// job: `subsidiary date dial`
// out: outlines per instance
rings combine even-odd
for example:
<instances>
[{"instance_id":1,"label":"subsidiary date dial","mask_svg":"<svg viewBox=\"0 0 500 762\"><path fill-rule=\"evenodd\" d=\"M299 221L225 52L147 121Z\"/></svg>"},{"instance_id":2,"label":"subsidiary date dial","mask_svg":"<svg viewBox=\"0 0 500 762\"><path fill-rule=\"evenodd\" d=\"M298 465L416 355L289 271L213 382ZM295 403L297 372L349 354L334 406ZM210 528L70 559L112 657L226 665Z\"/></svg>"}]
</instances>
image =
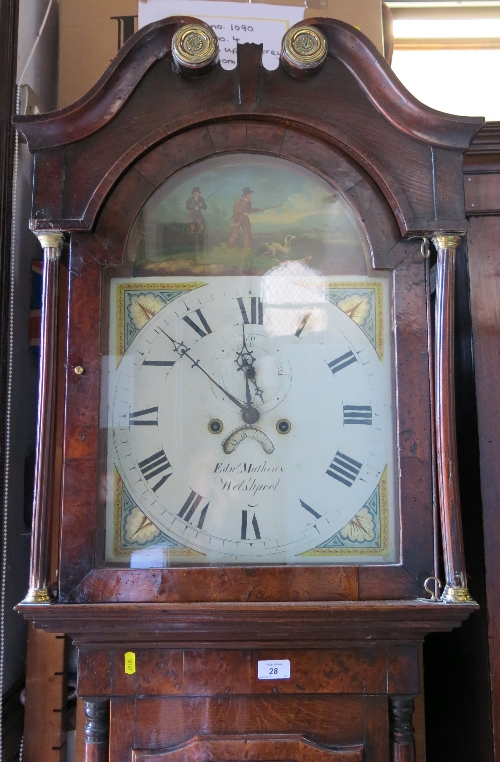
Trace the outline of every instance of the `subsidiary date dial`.
<instances>
[{"instance_id":1,"label":"subsidiary date dial","mask_svg":"<svg viewBox=\"0 0 500 762\"><path fill-rule=\"evenodd\" d=\"M208 562L284 563L327 540L348 523L370 497L392 457L393 440L391 375L358 325L324 297L322 279L314 278L299 283L286 276L273 278L213 278L161 310L142 329L122 359L110 384L110 423L108 454L136 505L160 529L184 545L205 554Z\"/></svg>"}]
</instances>

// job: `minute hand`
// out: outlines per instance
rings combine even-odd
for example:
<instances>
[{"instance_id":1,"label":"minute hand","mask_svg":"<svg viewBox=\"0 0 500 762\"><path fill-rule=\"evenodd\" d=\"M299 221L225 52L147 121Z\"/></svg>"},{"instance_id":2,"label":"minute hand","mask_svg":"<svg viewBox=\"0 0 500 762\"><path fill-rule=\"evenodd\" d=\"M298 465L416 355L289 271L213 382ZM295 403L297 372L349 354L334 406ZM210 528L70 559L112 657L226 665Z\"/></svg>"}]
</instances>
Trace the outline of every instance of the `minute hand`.
<instances>
[{"instance_id":1,"label":"minute hand","mask_svg":"<svg viewBox=\"0 0 500 762\"><path fill-rule=\"evenodd\" d=\"M186 351L185 355L188 359L192 361L193 365L192 367L196 367L204 373L214 385L218 388L235 404L243 411L247 406L243 404L238 400L230 393L225 389L211 376L202 368L198 361L194 360Z\"/></svg>"},{"instance_id":2,"label":"minute hand","mask_svg":"<svg viewBox=\"0 0 500 762\"><path fill-rule=\"evenodd\" d=\"M196 367L205 374L212 383L223 392L223 394L242 410L246 410L246 406L238 400L229 392L220 385L205 369L201 367L199 360L194 360L189 354L187 348L186 350L178 351L180 345L162 329L160 328L162 332L174 344L174 348L177 353L181 357L185 356L193 363L192 367Z\"/></svg>"}]
</instances>

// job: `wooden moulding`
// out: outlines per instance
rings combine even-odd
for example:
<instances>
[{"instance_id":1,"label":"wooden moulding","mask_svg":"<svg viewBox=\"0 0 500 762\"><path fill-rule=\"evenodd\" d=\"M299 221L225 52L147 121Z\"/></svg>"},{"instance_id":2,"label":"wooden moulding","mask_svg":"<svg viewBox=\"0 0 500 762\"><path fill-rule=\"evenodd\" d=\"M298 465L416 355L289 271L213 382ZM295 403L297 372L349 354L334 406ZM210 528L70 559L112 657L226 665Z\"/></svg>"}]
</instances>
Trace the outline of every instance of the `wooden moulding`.
<instances>
[{"instance_id":1,"label":"wooden moulding","mask_svg":"<svg viewBox=\"0 0 500 762\"><path fill-rule=\"evenodd\" d=\"M412 718L414 707L414 696L391 696L389 700L389 715L390 721L389 728L391 743L391 762L415 762L415 736Z\"/></svg>"},{"instance_id":2,"label":"wooden moulding","mask_svg":"<svg viewBox=\"0 0 500 762\"><path fill-rule=\"evenodd\" d=\"M175 31L183 25L190 23L205 24L199 20L188 16L179 16L165 19L147 26L134 35L123 47L96 85L77 102L58 111L36 117L22 116L16 118L15 123L27 140L31 151L76 142L104 126L123 108L134 89L155 63L171 53L171 41ZM351 26L339 20L318 17L308 19L307 23L320 29L327 39L330 58L334 56L346 66L379 112L400 131L430 144L450 148L467 149L472 136L484 122L483 118L455 116L436 111L419 102L401 83L371 41Z\"/></svg>"},{"instance_id":3,"label":"wooden moulding","mask_svg":"<svg viewBox=\"0 0 500 762\"><path fill-rule=\"evenodd\" d=\"M260 734L255 736L246 735L244 739L240 736L209 736L195 737L184 743L167 749L162 752L157 752L134 750L132 754L132 762L200 762L205 759L215 759L224 762L231 762L236 759L255 760L296 760L296 762L343 762L363 762L364 756L363 745L336 747L325 747L314 743L298 735L284 735Z\"/></svg>"},{"instance_id":4,"label":"wooden moulding","mask_svg":"<svg viewBox=\"0 0 500 762\"><path fill-rule=\"evenodd\" d=\"M324 646L336 643L370 643L375 640L420 642L429 632L446 631L458 626L475 608L469 604L451 606L446 604L414 601L365 602L254 604L235 603L151 604L144 603L124 604L54 604L47 606L21 604L16 608L29 620L34 620L36 626L52 631L66 631L77 645L124 643L151 644L164 643L174 647L212 647L223 648L230 644L243 648L261 645L282 647L287 644L297 649L306 645Z\"/></svg>"},{"instance_id":5,"label":"wooden moulding","mask_svg":"<svg viewBox=\"0 0 500 762\"><path fill-rule=\"evenodd\" d=\"M470 217L500 215L500 122L487 122L476 134L469 148L464 155L464 180L466 213Z\"/></svg>"},{"instance_id":6,"label":"wooden moulding","mask_svg":"<svg viewBox=\"0 0 500 762\"><path fill-rule=\"evenodd\" d=\"M103 700L100 698L92 698L88 697L83 701L85 718L84 735L84 762L106 762L109 758L108 742L109 740L109 700Z\"/></svg>"},{"instance_id":7,"label":"wooden moulding","mask_svg":"<svg viewBox=\"0 0 500 762\"><path fill-rule=\"evenodd\" d=\"M244 118L250 122L259 117L273 124L287 124L328 139L350 155L374 178L392 207L403 235L435 230L458 230L465 225L461 193L440 193L441 185L462 172L462 153L484 120L441 114L419 103L404 89L373 45L358 31L341 22L322 18L310 19L327 37L330 52L321 73L306 81L296 80L281 68L269 72L261 66L258 46L240 46L238 57L243 65L229 72L216 65L207 75L194 79L182 78L172 70L171 37L179 26L194 19L176 16L150 25L128 41L96 86L80 101L60 111L35 117L16 117L16 124L27 140L30 150L36 153L32 224L34 229L56 224L65 231L92 230L107 195L126 170L151 148L193 127ZM165 99L150 96L150 93L165 92Z\"/></svg>"},{"instance_id":8,"label":"wooden moulding","mask_svg":"<svg viewBox=\"0 0 500 762\"><path fill-rule=\"evenodd\" d=\"M464 169L465 173L478 174L492 174L500 172L500 122L487 122L478 130L473 139L464 156ZM498 208L498 196L497 198L497 210Z\"/></svg>"}]
</instances>

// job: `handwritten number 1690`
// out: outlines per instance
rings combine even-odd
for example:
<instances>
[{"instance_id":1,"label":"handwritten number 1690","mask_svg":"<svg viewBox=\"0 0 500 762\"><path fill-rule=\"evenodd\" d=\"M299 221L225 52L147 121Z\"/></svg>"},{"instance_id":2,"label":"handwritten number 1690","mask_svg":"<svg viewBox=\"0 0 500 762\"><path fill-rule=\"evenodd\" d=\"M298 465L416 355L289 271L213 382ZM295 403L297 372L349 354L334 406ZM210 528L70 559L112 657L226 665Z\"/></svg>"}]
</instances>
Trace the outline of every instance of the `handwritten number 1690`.
<instances>
[{"instance_id":1,"label":"handwritten number 1690","mask_svg":"<svg viewBox=\"0 0 500 762\"><path fill-rule=\"evenodd\" d=\"M231 24L231 30L234 31L240 31L253 32L254 30L252 26L248 26L243 24L241 25L235 25Z\"/></svg>"}]
</instances>

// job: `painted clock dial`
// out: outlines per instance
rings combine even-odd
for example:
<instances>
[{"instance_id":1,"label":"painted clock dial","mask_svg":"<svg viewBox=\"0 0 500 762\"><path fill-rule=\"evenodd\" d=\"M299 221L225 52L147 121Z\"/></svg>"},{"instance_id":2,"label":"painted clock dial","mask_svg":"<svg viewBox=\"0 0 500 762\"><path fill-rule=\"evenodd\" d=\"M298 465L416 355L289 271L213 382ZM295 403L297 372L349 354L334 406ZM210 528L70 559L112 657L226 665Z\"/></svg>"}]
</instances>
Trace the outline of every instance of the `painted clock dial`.
<instances>
[{"instance_id":1,"label":"painted clock dial","mask_svg":"<svg viewBox=\"0 0 500 762\"><path fill-rule=\"evenodd\" d=\"M391 458L392 417L390 380L374 347L352 319L326 298L324 278L287 275L284 266L262 278L207 278L150 319L125 354L110 384L109 453L130 496L154 527L212 561L245 562L288 562L330 538L355 516L376 488Z\"/></svg>"},{"instance_id":2,"label":"painted clock dial","mask_svg":"<svg viewBox=\"0 0 500 762\"><path fill-rule=\"evenodd\" d=\"M186 201L186 225L169 222L155 234L174 254L158 265L153 250L142 251L139 237L134 277L110 279L110 346L109 372L103 398L107 411L106 561L123 561L123 545L130 547L130 565L203 564L298 564L397 560L394 540L397 503L394 492L395 454L393 372L389 317L390 289L388 278L359 273L359 260L367 270L363 247L347 257L355 274L337 279L322 274L329 241L318 250L317 238L307 246L312 254L300 257L299 231L284 237L284 244L268 241L258 247L252 215L268 211L252 206L252 190L248 184L234 203L225 239L207 253L207 240L212 245L217 226L208 223L209 195L206 200L194 184ZM259 174L270 171L269 161L250 165L238 157L239 185L246 179L259 189ZM320 206L331 188L306 172L305 192ZM227 186L234 169L234 157L215 174L218 186ZM177 205L163 189L161 198L164 210ZM233 274L225 274L222 257L233 263ZM276 222L300 196L271 217ZM330 225L333 206L329 200L324 226ZM275 161L280 172L291 170L284 160ZM183 247L194 253L201 265L186 257ZM299 183L296 166L289 183ZM219 263L209 265L205 260L219 256ZM336 206L333 214L338 229L339 212ZM173 274L187 268L189 275Z\"/></svg>"}]
</instances>

